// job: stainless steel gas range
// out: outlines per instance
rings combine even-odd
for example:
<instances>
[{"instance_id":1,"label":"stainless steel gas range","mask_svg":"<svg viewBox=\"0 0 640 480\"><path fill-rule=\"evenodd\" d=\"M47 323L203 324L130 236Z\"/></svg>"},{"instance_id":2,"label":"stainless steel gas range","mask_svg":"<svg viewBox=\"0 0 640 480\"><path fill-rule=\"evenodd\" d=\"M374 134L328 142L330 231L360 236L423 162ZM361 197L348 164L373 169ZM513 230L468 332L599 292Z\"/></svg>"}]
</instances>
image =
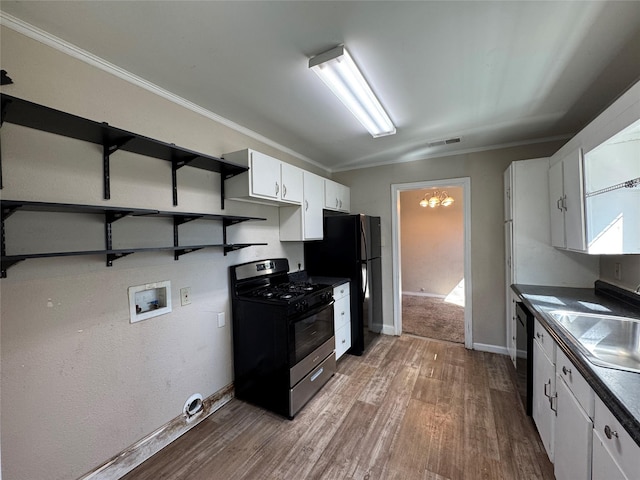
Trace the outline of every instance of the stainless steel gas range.
<instances>
[{"instance_id":1,"label":"stainless steel gas range","mask_svg":"<svg viewBox=\"0 0 640 480\"><path fill-rule=\"evenodd\" d=\"M300 410L334 374L336 370L332 286L310 283L288 274L289 267L288 260L280 258L247 263L230 267L231 294L232 298L235 394L237 398L250 402L292 419Z\"/></svg>"}]
</instances>

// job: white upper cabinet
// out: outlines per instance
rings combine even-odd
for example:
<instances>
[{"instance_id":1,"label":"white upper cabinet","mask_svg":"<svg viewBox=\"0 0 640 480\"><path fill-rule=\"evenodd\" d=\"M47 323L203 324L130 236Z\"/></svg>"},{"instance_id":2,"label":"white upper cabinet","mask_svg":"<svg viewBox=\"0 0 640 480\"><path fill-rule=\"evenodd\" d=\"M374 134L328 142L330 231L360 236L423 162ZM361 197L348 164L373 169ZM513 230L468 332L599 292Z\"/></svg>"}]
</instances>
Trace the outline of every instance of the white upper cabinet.
<instances>
[{"instance_id":1,"label":"white upper cabinet","mask_svg":"<svg viewBox=\"0 0 640 480\"><path fill-rule=\"evenodd\" d=\"M284 206L279 208L280 232L280 241L295 241L318 240L323 238L323 191L324 185L322 177L303 170L303 204L300 206Z\"/></svg>"},{"instance_id":2,"label":"white upper cabinet","mask_svg":"<svg viewBox=\"0 0 640 480\"><path fill-rule=\"evenodd\" d=\"M586 251L584 223L584 214L582 174L582 153L579 147L567 153L549 169L549 193L551 224L551 240L553 246L578 251Z\"/></svg>"},{"instance_id":3,"label":"white upper cabinet","mask_svg":"<svg viewBox=\"0 0 640 480\"><path fill-rule=\"evenodd\" d=\"M246 149L241 151L224 154L224 159L231 162L249 166L249 172L233 177L225 182L225 197L231 199L249 201L273 205L302 204L303 196L303 170L299 168L262 153L250 149Z\"/></svg>"},{"instance_id":4,"label":"white upper cabinet","mask_svg":"<svg viewBox=\"0 0 640 480\"><path fill-rule=\"evenodd\" d=\"M325 178L324 183L324 209L349 213L350 211L350 189L347 187L331 180Z\"/></svg>"},{"instance_id":5,"label":"white upper cabinet","mask_svg":"<svg viewBox=\"0 0 640 480\"><path fill-rule=\"evenodd\" d=\"M549 178L552 245L557 247L595 254L640 254L640 81L622 95L602 113L561 148L551 159Z\"/></svg>"},{"instance_id":6,"label":"white upper cabinet","mask_svg":"<svg viewBox=\"0 0 640 480\"><path fill-rule=\"evenodd\" d=\"M585 195L586 225L588 252L594 254L640 254L640 119L632 124L603 143L585 154Z\"/></svg>"}]
</instances>

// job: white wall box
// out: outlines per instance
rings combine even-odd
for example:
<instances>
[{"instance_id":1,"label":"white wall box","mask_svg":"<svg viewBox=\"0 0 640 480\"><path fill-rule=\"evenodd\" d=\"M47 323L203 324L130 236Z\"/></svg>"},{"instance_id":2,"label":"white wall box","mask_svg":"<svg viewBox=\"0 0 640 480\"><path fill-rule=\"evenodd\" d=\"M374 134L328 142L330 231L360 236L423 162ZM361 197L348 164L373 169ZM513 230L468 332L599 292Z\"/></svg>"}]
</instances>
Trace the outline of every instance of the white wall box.
<instances>
[{"instance_id":1,"label":"white wall box","mask_svg":"<svg viewBox=\"0 0 640 480\"><path fill-rule=\"evenodd\" d=\"M280 229L280 241L295 241L318 240L323 238L323 191L324 185L322 177L303 170L303 205L294 207L290 206L284 207L280 207L279 211Z\"/></svg>"},{"instance_id":2,"label":"white wall box","mask_svg":"<svg viewBox=\"0 0 640 480\"><path fill-rule=\"evenodd\" d=\"M163 281L143 285L128 287L130 314L130 322L133 323L172 312L171 291L171 286L170 281Z\"/></svg>"},{"instance_id":3,"label":"white wall box","mask_svg":"<svg viewBox=\"0 0 640 480\"><path fill-rule=\"evenodd\" d=\"M324 179L324 208L329 210L350 213L350 188L328 179Z\"/></svg>"},{"instance_id":4,"label":"white wall box","mask_svg":"<svg viewBox=\"0 0 640 480\"><path fill-rule=\"evenodd\" d=\"M334 310L335 352L336 360L343 356L352 346L351 337L350 301L349 282L334 287L333 296L335 301Z\"/></svg>"},{"instance_id":5,"label":"white wall box","mask_svg":"<svg viewBox=\"0 0 640 480\"><path fill-rule=\"evenodd\" d=\"M225 185L225 192L226 198L272 205L301 205L303 200L303 170L299 168L257 151L250 149L246 149L224 154L223 159L249 167L249 171L241 174L229 180Z\"/></svg>"}]
</instances>

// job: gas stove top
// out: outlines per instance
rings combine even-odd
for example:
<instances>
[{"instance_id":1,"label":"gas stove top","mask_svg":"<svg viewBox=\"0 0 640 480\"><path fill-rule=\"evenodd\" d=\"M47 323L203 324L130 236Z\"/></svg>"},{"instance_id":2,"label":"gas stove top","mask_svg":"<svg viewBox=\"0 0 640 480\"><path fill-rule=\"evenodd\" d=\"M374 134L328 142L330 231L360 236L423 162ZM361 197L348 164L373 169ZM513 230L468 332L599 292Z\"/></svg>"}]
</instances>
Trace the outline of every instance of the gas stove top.
<instances>
[{"instance_id":1,"label":"gas stove top","mask_svg":"<svg viewBox=\"0 0 640 480\"><path fill-rule=\"evenodd\" d=\"M332 299L332 286L323 284L312 283L301 276L299 271L294 274L288 274L288 261L284 259L275 259L273 260L265 260L231 267L232 277L232 291L235 299L285 306L288 313L300 313L320 305L330 303Z\"/></svg>"},{"instance_id":2,"label":"gas stove top","mask_svg":"<svg viewBox=\"0 0 640 480\"><path fill-rule=\"evenodd\" d=\"M294 300L321 290L327 289L329 285L316 284L305 282L287 282L280 284L270 285L248 292L249 296L267 299L282 300Z\"/></svg>"}]
</instances>

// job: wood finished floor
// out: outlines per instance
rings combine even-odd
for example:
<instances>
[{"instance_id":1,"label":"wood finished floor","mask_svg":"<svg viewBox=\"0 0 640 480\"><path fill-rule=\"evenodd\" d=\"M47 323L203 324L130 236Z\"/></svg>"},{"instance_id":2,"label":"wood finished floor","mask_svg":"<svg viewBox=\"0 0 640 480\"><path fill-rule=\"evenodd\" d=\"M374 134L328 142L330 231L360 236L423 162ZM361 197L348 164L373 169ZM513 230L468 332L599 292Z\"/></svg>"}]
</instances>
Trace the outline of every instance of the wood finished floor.
<instances>
[{"instance_id":1,"label":"wood finished floor","mask_svg":"<svg viewBox=\"0 0 640 480\"><path fill-rule=\"evenodd\" d=\"M400 480L501 480L554 479L553 470L533 425L518 401L508 357L463 349L461 345L409 336L381 336L363 357L345 356L338 363L338 372L292 422L235 399L123 478L129 480L189 479L194 480L276 479L281 480L317 479Z\"/></svg>"}]
</instances>

